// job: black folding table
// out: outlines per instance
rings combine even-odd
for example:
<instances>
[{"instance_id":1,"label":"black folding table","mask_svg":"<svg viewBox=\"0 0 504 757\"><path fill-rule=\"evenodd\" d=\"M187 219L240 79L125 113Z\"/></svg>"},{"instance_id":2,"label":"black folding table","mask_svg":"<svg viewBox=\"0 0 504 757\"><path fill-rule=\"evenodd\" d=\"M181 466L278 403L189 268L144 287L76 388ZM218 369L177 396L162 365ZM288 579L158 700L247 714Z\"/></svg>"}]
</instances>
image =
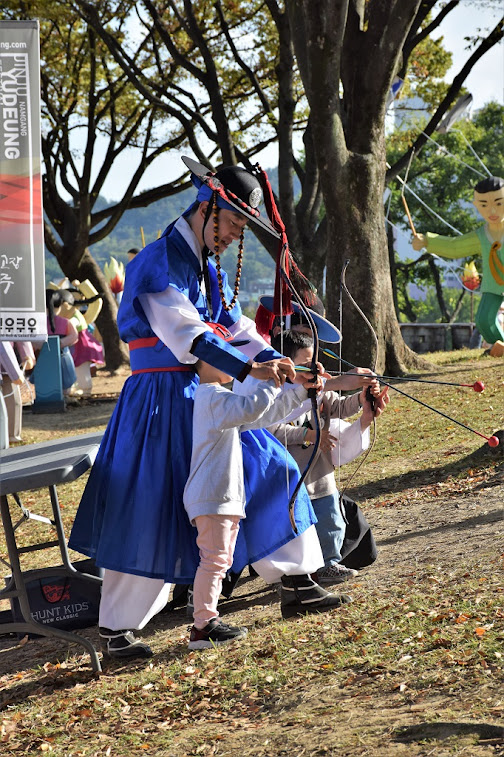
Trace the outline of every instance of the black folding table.
<instances>
[{"instance_id":1,"label":"black folding table","mask_svg":"<svg viewBox=\"0 0 504 757\"><path fill-rule=\"evenodd\" d=\"M84 646L91 656L91 664L94 671L99 672L101 667L95 647L89 640L77 634L37 622L31 616L26 584L34 577L41 578L52 576L76 576L87 581L101 583L101 577L77 571L69 557L61 516L56 486L76 480L92 466L101 441L102 433L90 433L51 441L11 448L0 452L0 510L4 529L9 561L0 560L10 568L11 576L5 588L0 591L0 600L18 598L23 621L1 622L0 633L34 633L42 636L58 638ZM16 536L17 527L28 520L43 522L56 530L56 539L25 546L18 546ZM45 549L58 546L61 554L62 565L25 571L21 570L20 557L22 553ZM19 495L23 492L48 487L54 517L50 518L32 512L22 505ZM20 509L20 519L13 523L9 495Z\"/></svg>"}]
</instances>

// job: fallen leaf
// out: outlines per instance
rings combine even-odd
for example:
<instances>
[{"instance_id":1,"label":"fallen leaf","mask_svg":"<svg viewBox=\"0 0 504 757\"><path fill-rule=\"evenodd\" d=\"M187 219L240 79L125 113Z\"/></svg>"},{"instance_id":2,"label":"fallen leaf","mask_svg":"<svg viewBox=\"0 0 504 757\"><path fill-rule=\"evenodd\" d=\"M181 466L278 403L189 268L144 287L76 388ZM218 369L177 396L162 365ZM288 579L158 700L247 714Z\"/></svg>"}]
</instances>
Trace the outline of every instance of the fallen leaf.
<instances>
[{"instance_id":1,"label":"fallen leaf","mask_svg":"<svg viewBox=\"0 0 504 757\"><path fill-rule=\"evenodd\" d=\"M470 618L470 616L464 613L460 613L455 619L455 623L459 624L467 622Z\"/></svg>"}]
</instances>

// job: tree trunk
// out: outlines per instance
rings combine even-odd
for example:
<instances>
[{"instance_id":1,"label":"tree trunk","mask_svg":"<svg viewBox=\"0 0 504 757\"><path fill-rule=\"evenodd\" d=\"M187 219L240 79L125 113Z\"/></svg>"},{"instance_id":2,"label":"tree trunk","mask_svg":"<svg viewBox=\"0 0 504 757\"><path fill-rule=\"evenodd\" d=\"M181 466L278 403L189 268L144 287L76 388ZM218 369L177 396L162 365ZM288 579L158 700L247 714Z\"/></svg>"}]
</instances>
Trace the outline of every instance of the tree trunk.
<instances>
[{"instance_id":1,"label":"tree trunk","mask_svg":"<svg viewBox=\"0 0 504 757\"><path fill-rule=\"evenodd\" d=\"M385 156L384 112L391 79L397 67L397 55L407 31L407 12L403 17L395 16L397 28L388 27L388 34L376 23L365 28L352 3L347 0L329 3L325 0L289 0L288 7L297 59L309 105L314 148L325 206L327 225L327 317L337 323L341 287L340 282L343 265L348 260L347 285L353 297L372 325L371 329L349 299L343 299L343 357L354 365L376 367L377 371L399 374L425 363L406 346L402 338L394 307L383 207L383 197L386 165ZM370 7L385 21L392 13L386 2L376 2ZM407 0L412 9L417 7L419 0Z\"/></svg>"},{"instance_id":2,"label":"tree trunk","mask_svg":"<svg viewBox=\"0 0 504 757\"><path fill-rule=\"evenodd\" d=\"M395 246L394 230L391 225L387 225L386 230L389 261L394 307L397 319L399 319L399 310L397 286L397 279L395 255L396 255Z\"/></svg>"},{"instance_id":3,"label":"tree trunk","mask_svg":"<svg viewBox=\"0 0 504 757\"><path fill-rule=\"evenodd\" d=\"M127 347L120 339L117 324L117 305L106 279L98 264L91 255L87 247L77 263L75 254L70 257L62 247L61 254L58 258L58 262L63 272L71 281L76 280L82 281L88 279L102 296L102 308L96 322L103 341L105 361L106 368L112 372L116 371L121 365L129 364L129 355Z\"/></svg>"},{"instance_id":4,"label":"tree trunk","mask_svg":"<svg viewBox=\"0 0 504 757\"><path fill-rule=\"evenodd\" d=\"M380 373L403 373L414 365L418 366L417 357L405 344L401 335L394 307L387 242L383 219L382 197L384 172L380 161L374 155L349 155L346 167L339 172L340 180L335 183L328 174L324 179L331 187L324 187L325 198L330 191L332 206L338 208L338 214L328 212L329 238L327 277L327 313L329 320L336 322L339 309L341 272L345 261L349 261L346 277L346 283L351 294L373 326L377 341L376 345L372 331L350 300L343 294L343 337L342 356L354 365L375 366Z\"/></svg>"}]
</instances>

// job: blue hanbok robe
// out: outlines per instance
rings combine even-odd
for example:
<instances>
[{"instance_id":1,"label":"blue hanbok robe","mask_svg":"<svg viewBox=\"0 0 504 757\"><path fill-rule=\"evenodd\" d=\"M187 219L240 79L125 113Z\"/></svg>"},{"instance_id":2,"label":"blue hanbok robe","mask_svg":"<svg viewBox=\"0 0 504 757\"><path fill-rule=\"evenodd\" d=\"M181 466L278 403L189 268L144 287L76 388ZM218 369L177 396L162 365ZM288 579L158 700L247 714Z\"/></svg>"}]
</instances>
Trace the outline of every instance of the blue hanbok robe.
<instances>
[{"instance_id":1,"label":"blue hanbok robe","mask_svg":"<svg viewBox=\"0 0 504 757\"><path fill-rule=\"evenodd\" d=\"M138 297L143 294L164 292L171 285L184 294L197 309L202 321L211 321L207 301L200 288L201 274L199 261L173 223L159 239L149 245L127 265L124 292L118 315L120 337L131 346L147 344L131 351L131 364L134 374L127 379L107 428L81 500L69 540L69 547L93 558L100 567L124 573L160 579L172 583L192 583L199 560L195 528L190 523L183 506L183 493L191 461L193 398L199 380L191 365L182 365L162 341L153 346L138 340L157 342ZM245 488L247 497L246 518L241 521L233 567L238 572L247 564L266 556L295 537L288 516L288 502L299 478L299 469L285 448L266 429L242 433ZM243 354L212 333L206 331L195 355L237 377L247 360ZM229 313L221 306L214 264L209 260L209 277L213 304L213 320L229 328L242 317L238 303ZM317 521L304 485L298 494L295 511L297 529L299 534ZM266 348L257 359L267 360L278 355ZM229 302L232 296L224 274L225 291Z\"/></svg>"}]
</instances>

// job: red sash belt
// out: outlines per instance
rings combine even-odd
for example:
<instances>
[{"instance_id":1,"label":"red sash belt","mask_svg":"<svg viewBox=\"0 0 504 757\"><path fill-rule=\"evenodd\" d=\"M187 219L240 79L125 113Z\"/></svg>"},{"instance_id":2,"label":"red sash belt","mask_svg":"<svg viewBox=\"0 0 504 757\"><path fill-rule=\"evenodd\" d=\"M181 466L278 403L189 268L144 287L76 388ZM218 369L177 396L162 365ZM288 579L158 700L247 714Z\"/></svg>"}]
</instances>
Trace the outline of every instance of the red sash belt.
<instances>
[{"instance_id":1,"label":"red sash belt","mask_svg":"<svg viewBox=\"0 0 504 757\"><path fill-rule=\"evenodd\" d=\"M143 373L156 372L185 372L194 371L193 366L181 364L169 365L169 363L176 360L171 352L166 346L162 344L157 336L132 340L128 345L131 353L137 353L130 355L132 371L132 375ZM135 352L138 350L143 350L140 352Z\"/></svg>"},{"instance_id":2,"label":"red sash belt","mask_svg":"<svg viewBox=\"0 0 504 757\"><path fill-rule=\"evenodd\" d=\"M194 370L188 366L180 366L178 367L154 367L150 368L136 369L132 370L132 375L143 373L154 372L181 372Z\"/></svg>"},{"instance_id":3,"label":"red sash belt","mask_svg":"<svg viewBox=\"0 0 504 757\"><path fill-rule=\"evenodd\" d=\"M155 337L141 338L132 341L128 344L130 351L133 350L146 347L154 347L160 341L158 337L154 336Z\"/></svg>"}]
</instances>

